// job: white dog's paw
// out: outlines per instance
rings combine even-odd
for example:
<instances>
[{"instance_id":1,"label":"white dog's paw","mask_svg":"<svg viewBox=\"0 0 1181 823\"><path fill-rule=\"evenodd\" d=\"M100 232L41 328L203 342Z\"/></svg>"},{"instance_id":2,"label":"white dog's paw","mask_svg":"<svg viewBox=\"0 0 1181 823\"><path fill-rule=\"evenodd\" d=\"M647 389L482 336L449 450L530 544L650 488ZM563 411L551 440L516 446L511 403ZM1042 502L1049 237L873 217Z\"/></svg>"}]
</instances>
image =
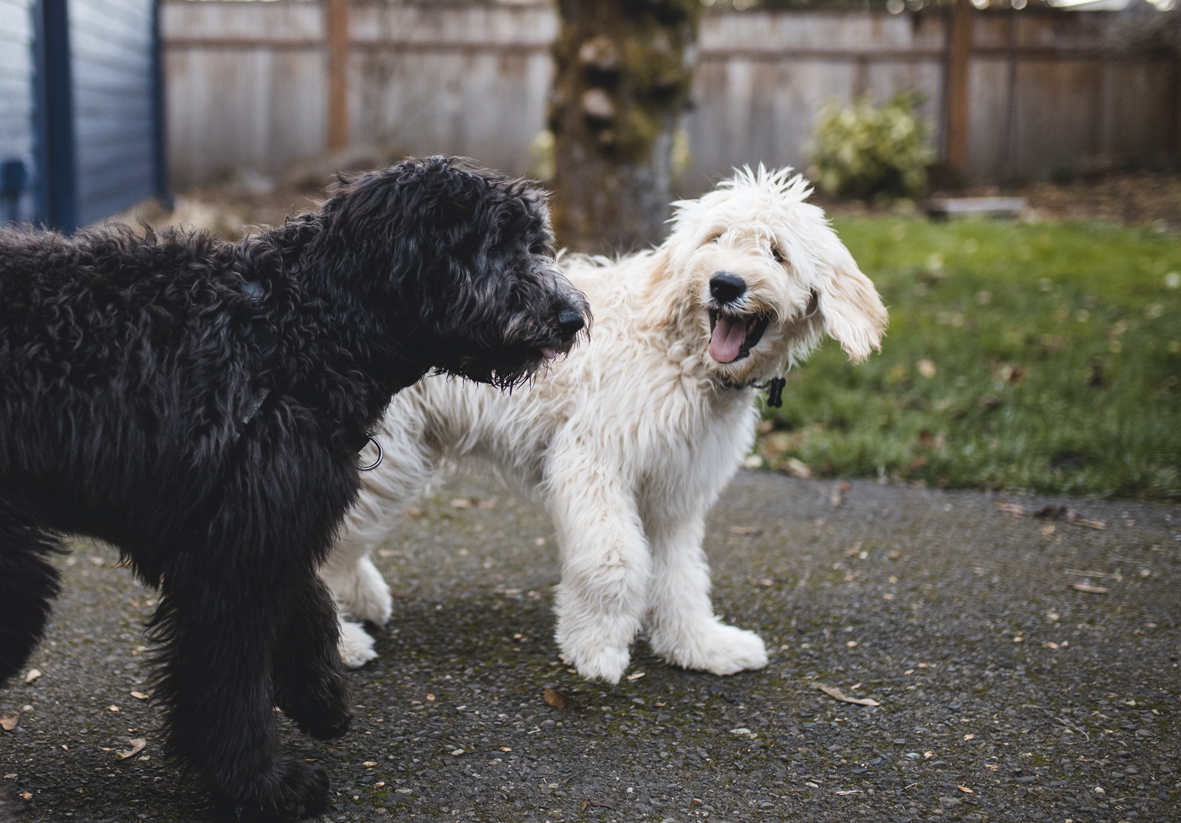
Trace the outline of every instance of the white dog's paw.
<instances>
[{"instance_id":1,"label":"white dog's paw","mask_svg":"<svg viewBox=\"0 0 1181 823\"><path fill-rule=\"evenodd\" d=\"M705 671L718 675L727 675L745 670L762 668L768 664L768 658L764 641L753 632L713 620L694 632L686 633L675 641L655 636L650 641L651 649L671 663L689 669Z\"/></svg>"},{"instance_id":2,"label":"white dog's paw","mask_svg":"<svg viewBox=\"0 0 1181 823\"><path fill-rule=\"evenodd\" d=\"M600 680L612 684L617 684L626 670L630 659L628 646L611 647L601 643L588 643L561 637L557 640L562 651L562 658L570 662L577 670L580 675L589 680Z\"/></svg>"},{"instance_id":3,"label":"white dog's paw","mask_svg":"<svg viewBox=\"0 0 1181 823\"><path fill-rule=\"evenodd\" d=\"M325 569L322 574L341 610L354 620L368 621L380 626L388 622L392 614L393 600L388 586L379 572L368 557L364 557L353 566L341 574L333 574L331 570Z\"/></svg>"},{"instance_id":4,"label":"white dog's paw","mask_svg":"<svg viewBox=\"0 0 1181 823\"><path fill-rule=\"evenodd\" d=\"M340 651L343 663L348 668L359 668L377 656L374 646L374 639L368 635L360 624L341 620L340 627Z\"/></svg>"}]
</instances>

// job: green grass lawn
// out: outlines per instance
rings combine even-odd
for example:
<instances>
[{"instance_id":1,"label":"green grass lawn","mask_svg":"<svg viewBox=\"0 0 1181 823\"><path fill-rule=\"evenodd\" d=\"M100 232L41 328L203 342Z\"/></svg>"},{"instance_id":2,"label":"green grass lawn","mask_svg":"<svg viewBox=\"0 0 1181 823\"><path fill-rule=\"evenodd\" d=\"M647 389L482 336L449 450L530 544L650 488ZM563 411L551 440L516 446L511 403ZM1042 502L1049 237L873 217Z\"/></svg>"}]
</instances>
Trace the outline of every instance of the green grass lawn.
<instances>
[{"instance_id":1,"label":"green grass lawn","mask_svg":"<svg viewBox=\"0 0 1181 823\"><path fill-rule=\"evenodd\" d=\"M820 476L878 477L950 487L1025 489L1062 494L1176 499L1181 492L1181 239L1149 229L1096 223L1024 224L994 221L938 223L902 218L845 218L833 223L864 272L874 281L891 313L882 353L857 366L851 365L831 340L790 376L782 409L770 410L757 450L767 466Z\"/></svg>"}]
</instances>

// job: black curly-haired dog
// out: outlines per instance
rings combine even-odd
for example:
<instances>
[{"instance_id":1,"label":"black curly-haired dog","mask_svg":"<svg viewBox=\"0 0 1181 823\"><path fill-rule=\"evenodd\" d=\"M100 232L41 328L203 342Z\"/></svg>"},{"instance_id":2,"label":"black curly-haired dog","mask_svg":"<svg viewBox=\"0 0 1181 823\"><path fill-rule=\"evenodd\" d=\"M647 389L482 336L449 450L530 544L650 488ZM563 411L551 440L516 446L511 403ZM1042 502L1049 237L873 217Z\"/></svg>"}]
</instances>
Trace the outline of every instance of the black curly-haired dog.
<instances>
[{"instance_id":1,"label":"black curly-haired dog","mask_svg":"<svg viewBox=\"0 0 1181 823\"><path fill-rule=\"evenodd\" d=\"M589 318L586 300L554 267L543 195L523 182L475 171L459 161L431 157L343 181L322 208L235 245L186 231L137 237L125 226L86 230L71 238L30 230L0 230L0 683L22 668L43 630L60 578L47 559L65 532L97 536L113 543L140 578L163 592L151 628L159 643L156 695L165 709L169 752L206 782L220 810L245 821L293 820L319 813L328 805L325 771L278 750L275 704L309 734L326 739L346 732L352 715L338 654L335 609L315 571L359 485L359 452L394 393L434 369L504 387L526 379L546 359L569 349Z\"/></svg>"}]
</instances>

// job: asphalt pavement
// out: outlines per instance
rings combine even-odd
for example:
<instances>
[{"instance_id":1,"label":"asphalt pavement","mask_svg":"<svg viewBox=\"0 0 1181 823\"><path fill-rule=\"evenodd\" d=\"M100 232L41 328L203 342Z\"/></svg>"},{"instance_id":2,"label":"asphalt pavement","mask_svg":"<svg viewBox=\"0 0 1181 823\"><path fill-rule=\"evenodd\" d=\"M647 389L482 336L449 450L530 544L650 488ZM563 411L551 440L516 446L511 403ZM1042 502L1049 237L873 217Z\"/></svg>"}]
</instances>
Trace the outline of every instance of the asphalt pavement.
<instances>
[{"instance_id":1,"label":"asphalt pavement","mask_svg":"<svg viewBox=\"0 0 1181 823\"><path fill-rule=\"evenodd\" d=\"M1181 507L931 490L863 482L818 482L743 471L711 513L706 542L714 573L716 610L730 622L759 632L773 653L766 669L723 678L669 667L637 641L628 678L614 687L584 681L560 662L552 637L556 550L549 520L536 506L491 481L452 479L427 495L376 560L397 594L394 620L377 633L379 658L351 675L358 718L347 737L326 743L303 737L284 721L283 744L328 767L336 802L324 821L875 821L947 820L1080 822L1181 821ZM58 561L66 582L47 636L23 673L0 691L0 821L209 821L212 814L201 789L161 756L160 716L151 704L143 631L156 595L136 583L109 546L81 540Z\"/></svg>"}]
</instances>

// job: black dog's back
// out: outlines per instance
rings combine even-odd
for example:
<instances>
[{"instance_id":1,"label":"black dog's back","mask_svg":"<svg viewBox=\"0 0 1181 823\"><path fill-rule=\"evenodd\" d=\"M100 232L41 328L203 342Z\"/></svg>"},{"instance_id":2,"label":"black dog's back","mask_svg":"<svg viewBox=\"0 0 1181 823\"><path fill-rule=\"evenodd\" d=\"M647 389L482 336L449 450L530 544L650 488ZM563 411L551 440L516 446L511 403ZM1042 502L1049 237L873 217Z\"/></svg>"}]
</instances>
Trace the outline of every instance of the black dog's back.
<instances>
[{"instance_id":1,"label":"black dog's back","mask_svg":"<svg viewBox=\"0 0 1181 823\"><path fill-rule=\"evenodd\" d=\"M122 545L143 543L137 532L159 532L154 522L160 511L174 510L177 498L193 501L207 494L234 433L235 411L249 403L252 356L248 331L249 301L234 270L236 248L194 232L138 236L123 226L66 239L54 234L0 231L0 475L13 493L34 507L46 527L99 535Z\"/></svg>"}]
</instances>

